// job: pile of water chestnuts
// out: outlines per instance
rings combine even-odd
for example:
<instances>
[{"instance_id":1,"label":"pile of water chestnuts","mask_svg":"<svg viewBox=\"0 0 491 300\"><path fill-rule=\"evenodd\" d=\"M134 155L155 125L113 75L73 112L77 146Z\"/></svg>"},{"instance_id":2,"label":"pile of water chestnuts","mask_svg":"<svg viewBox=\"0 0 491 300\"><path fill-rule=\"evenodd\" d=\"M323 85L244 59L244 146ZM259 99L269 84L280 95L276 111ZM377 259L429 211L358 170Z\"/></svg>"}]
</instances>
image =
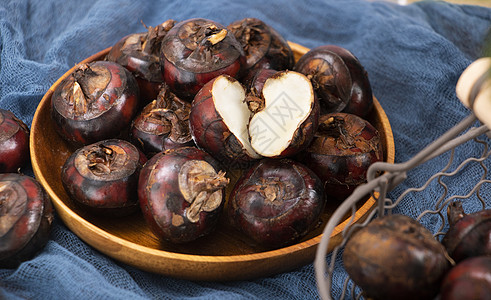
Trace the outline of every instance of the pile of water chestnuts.
<instances>
[{"instance_id":1,"label":"pile of water chestnuts","mask_svg":"<svg viewBox=\"0 0 491 300\"><path fill-rule=\"evenodd\" d=\"M359 61L349 50L333 45L322 46L311 50L296 63L288 42L274 29L259 19L247 18L233 22L227 26L205 18L195 18L182 21L168 20L156 26L145 26L145 31L127 35L115 43L104 59L79 65L55 90L51 99L51 116L57 132L74 151L62 167L62 183L67 193L77 206L94 214L121 218L140 210L150 229L158 238L171 243L186 243L207 235L215 229L221 218L255 244L271 249L289 245L301 239L318 226L327 201L339 201L347 197L356 186L366 181L366 170L372 162L384 160L381 139L376 129L366 119L373 107L373 97L367 73ZM230 172L241 176L231 181Z\"/></svg>"}]
</instances>

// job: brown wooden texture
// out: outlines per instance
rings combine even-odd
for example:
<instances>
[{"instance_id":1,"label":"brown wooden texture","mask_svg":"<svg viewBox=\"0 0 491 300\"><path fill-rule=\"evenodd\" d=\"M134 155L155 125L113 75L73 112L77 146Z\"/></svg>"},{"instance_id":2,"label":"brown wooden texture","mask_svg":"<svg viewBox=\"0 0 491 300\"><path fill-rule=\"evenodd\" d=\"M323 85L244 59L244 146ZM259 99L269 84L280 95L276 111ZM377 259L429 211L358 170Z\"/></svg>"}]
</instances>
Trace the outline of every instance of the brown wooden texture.
<instances>
[{"instance_id":1,"label":"brown wooden texture","mask_svg":"<svg viewBox=\"0 0 491 300\"><path fill-rule=\"evenodd\" d=\"M184 245L176 245L161 241L151 233L140 212L125 218L111 219L92 216L75 206L65 192L61 183L61 168L67 158L74 151L56 133L50 117L50 107L51 95L61 81L73 71L75 66L57 80L44 96L39 104L32 123L30 140L32 165L36 177L44 187L51 198L59 216L68 228L88 244L110 257L143 270L183 279L214 281L243 280L272 275L290 270L312 262L325 225L330 215L339 203L330 203L322 217L322 225L298 243L291 246L273 250L263 249L254 245L250 240L234 230L223 220L215 233ZM385 161L393 163L395 151L392 132L388 119L378 101L374 98L375 108L369 120L381 132L385 155ZM356 221L363 220L376 202L371 197L357 209ZM304 47L294 43L290 43L296 59L309 50ZM110 49L106 49L80 62L83 63L103 59ZM340 224L335 231L332 238L335 243L345 224ZM232 182L238 178L239 174L230 174Z\"/></svg>"}]
</instances>

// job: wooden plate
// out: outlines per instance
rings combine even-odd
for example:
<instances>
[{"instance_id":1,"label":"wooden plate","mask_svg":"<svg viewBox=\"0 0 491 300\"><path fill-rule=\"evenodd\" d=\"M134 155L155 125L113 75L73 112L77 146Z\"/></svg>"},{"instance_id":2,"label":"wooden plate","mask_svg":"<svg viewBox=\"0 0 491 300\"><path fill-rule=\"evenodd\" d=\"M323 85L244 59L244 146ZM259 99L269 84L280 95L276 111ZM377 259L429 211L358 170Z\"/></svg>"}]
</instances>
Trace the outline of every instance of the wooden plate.
<instances>
[{"instance_id":1,"label":"wooden plate","mask_svg":"<svg viewBox=\"0 0 491 300\"><path fill-rule=\"evenodd\" d=\"M36 177L44 187L51 198L59 216L68 228L88 244L105 254L119 261L143 270L183 279L215 281L243 280L267 276L290 270L312 262L325 225L329 216L335 209L336 203L330 204L322 218L323 224L295 245L275 250L267 250L256 247L245 237L223 224L211 235L185 245L175 245L161 241L152 234L140 213L118 219L109 219L92 216L77 208L66 194L61 183L61 169L72 150L56 133L50 117L50 103L52 94L57 87L76 67L75 66L58 79L42 98L33 119L30 138L32 166ZM374 99L375 108L368 120L380 131L385 154L385 161L394 162L394 144L392 132L388 119L378 101ZM375 200L370 197L358 210L356 214L357 221L362 220L374 205ZM290 43L296 59L310 50L295 43ZM103 59L110 49L106 49L80 62L84 63ZM340 224L332 235L333 243L345 225Z\"/></svg>"}]
</instances>

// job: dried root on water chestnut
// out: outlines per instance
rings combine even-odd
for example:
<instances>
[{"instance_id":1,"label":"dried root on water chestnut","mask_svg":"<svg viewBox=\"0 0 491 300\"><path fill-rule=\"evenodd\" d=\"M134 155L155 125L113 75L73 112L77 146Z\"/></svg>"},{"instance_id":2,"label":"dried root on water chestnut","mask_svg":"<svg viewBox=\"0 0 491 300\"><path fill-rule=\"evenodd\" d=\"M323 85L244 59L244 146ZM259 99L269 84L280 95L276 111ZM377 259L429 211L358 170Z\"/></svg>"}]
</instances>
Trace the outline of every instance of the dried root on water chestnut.
<instances>
[{"instance_id":1,"label":"dried root on water chestnut","mask_svg":"<svg viewBox=\"0 0 491 300\"><path fill-rule=\"evenodd\" d=\"M51 202L48 196L42 187L34 178L16 173L0 174L0 268L15 268L21 263L32 258L38 252L44 247L48 240L51 229L54 216Z\"/></svg>"},{"instance_id":2,"label":"dried root on water chestnut","mask_svg":"<svg viewBox=\"0 0 491 300\"><path fill-rule=\"evenodd\" d=\"M485 255L491 256L491 209L482 210L471 214L466 214L463 209L461 200L450 203L447 210L450 227L442 240L442 242L450 256L457 262L469 257Z\"/></svg>"},{"instance_id":3,"label":"dried root on water chestnut","mask_svg":"<svg viewBox=\"0 0 491 300\"><path fill-rule=\"evenodd\" d=\"M298 160L304 163L310 168L324 181L326 192L329 198L340 200L347 198L357 186L366 182L366 176L369 166L375 162L383 160L383 151L381 142L378 131L367 121L353 114L341 113L332 113L321 116L318 129L316 133L313 141L308 148L297 156Z\"/></svg>"},{"instance_id":4,"label":"dried root on water chestnut","mask_svg":"<svg viewBox=\"0 0 491 300\"><path fill-rule=\"evenodd\" d=\"M163 84L159 94L155 100L148 104L143 109L131 124L130 136L135 145L139 145L147 156L150 157L159 152L175 148L194 145L190 132L189 125L189 117L191 106L188 102L183 101L169 91L167 85Z\"/></svg>"},{"instance_id":5,"label":"dried root on water chestnut","mask_svg":"<svg viewBox=\"0 0 491 300\"><path fill-rule=\"evenodd\" d=\"M0 109L0 173L8 173L15 172L29 161L29 129L26 124L19 119L11 112L7 110Z\"/></svg>"},{"instance_id":6,"label":"dried root on water chestnut","mask_svg":"<svg viewBox=\"0 0 491 300\"><path fill-rule=\"evenodd\" d=\"M115 139L109 139L79 148L68 158L63 167L61 177L63 185L67 193L76 204L91 213L117 217L131 214L139 209L137 192L138 182L140 171L147 160L144 154L134 145L126 141Z\"/></svg>"},{"instance_id":7,"label":"dried root on water chestnut","mask_svg":"<svg viewBox=\"0 0 491 300\"><path fill-rule=\"evenodd\" d=\"M183 243L192 241L209 234L215 229L223 208L225 200L225 189L229 181L218 162L207 153L194 147L181 147L161 152L152 157L145 165L141 172L138 188L140 206L146 221L153 233L159 238L174 243Z\"/></svg>"},{"instance_id":8,"label":"dried root on water chestnut","mask_svg":"<svg viewBox=\"0 0 491 300\"><path fill-rule=\"evenodd\" d=\"M285 39L275 30L270 26L258 19L254 18L245 18L231 23L227 27L241 44L244 50L246 58L246 63L244 67L245 72L244 77L248 78L253 76L256 71L263 69L268 69L285 70L292 69L294 64L293 52Z\"/></svg>"},{"instance_id":9,"label":"dried root on water chestnut","mask_svg":"<svg viewBox=\"0 0 491 300\"><path fill-rule=\"evenodd\" d=\"M160 67L160 50L162 40L170 29L175 25L176 21L170 19L161 24L154 27L150 26L146 26L147 32L135 33L126 36L121 39L114 45L106 56L106 60L118 63L129 70L135 77L138 83L142 100L145 104L156 98L159 91L159 85L163 82L162 73Z\"/></svg>"},{"instance_id":10,"label":"dried root on water chestnut","mask_svg":"<svg viewBox=\"0 0 491 300\"><path fill-rule=\"evenodd\" d=\"M53 93L51 101L51 115L58 133L68 142L78 147L106 139L118 137L129 125L140 108L139 91L135 78L129 71L117 63L105 61L97 61L81 65L61 83Z\"/></svg>"},{"instance_id":11,"label":"dried root on water chestnut","mask_svg":"<svg viewBox=\"0 0 491 300\"><path fill-rule=\"evenodd\" d=\"M161 69L164 80L169 86L172 92L182 99L191 102L198 91L209 81L219 75L224 74L237 78L241 76L241 72L245 62L245 55L242 47L233 34L231 33L222 25L213 21L201 18L196 18L183 21L178 23L167 33L162 42L160 60Z\"/></svg>"},{"instance_id":12,"label":"dried root on water chestnut","mask_svg":"<svg viewBox=\"0 0 491 300\"><path fill-rule=\"evenodd\" d=\"M263 159L242 175L231 193L227 208L227 216L233 226L260 245L270 248L275 248L292 244L306 235L317 226L326 203L324 195L324 191L321 180L311 171L303 165L290 159Z\"/></svg>"},{"instance_id":13,"label":"dried root on water chestnut","mask_svg":"<svg viewBox=\"0 0 491 300\"><path fill-rule=\"evenodd\" d=\"M354 233L346 243L343 255L344 268L355 283L362 289L365 296L381 300L386 299L400 299L404 300L423 299L434 299L439 290L442 279L451 266L451 262L442 244L435 239L431 233L417 221L405 215L394 214L381 217L371 221L367 226Z\"/></svg>"}]
</instances>

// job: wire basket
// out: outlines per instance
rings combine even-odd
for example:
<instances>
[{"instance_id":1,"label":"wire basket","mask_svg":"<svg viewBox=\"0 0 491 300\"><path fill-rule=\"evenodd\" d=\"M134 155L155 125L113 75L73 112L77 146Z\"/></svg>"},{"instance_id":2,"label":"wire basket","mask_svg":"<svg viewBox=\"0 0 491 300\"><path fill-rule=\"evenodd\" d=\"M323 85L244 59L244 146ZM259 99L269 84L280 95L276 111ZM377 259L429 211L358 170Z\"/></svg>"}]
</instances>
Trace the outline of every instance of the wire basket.
<instances>
[{"instance_id":1,"label":"wire basket","mask_svg":"<svg viewBox=\"0 0 491 300\"><path fill-rule=\"evenodd\" d=\"M491 58L484 62L479 60L472 64L462 75L457 86L457 94L464 104L471 109L472 113L405 163L391 164L382 162L374 163L369 169L367 175L367 183L359 186L333 213L324 229L323 236L318 246L314 265L319 293L322 299L363 299L363 291L344 272L333 273L335 269L343 268L341 256L343 248L350 237L357 229L364 227L375 218L392 213L399 213L400 206L405 206L407 212L408 208L418 221L433 233L436 239L440 239L449 227L446 212L449 203L458 200L463 202L464 209L469 213L486 208L486 198L491 204L491 176L488 168L491 164L491 127L490 122L491 108L484 112L480 107L480 113L475 113L477 104L491 103L491 82L489 74L491 67ZM422 180L416 181L418 185L402 190L398 185L405 181L410 181L412 174L419 174L417 169L434 159L444 163L433 173ZM368 196L373 196L377 204L362 223L354 223L354 217L357 207ZM348 222L342 233L342 240L328 255L330 237L335 227L342 222ZM455 188L461 181L462 176L466 176L466 182L472 182L472 186ZM387 194L394 190L397 199L388 199ZM334 281L341 284L341 290L338 285L333 285ZM413 205L414 201L420 201L417 205ZM345 277L339 278L340 273Z\"/></svg>"}]
</instances>

